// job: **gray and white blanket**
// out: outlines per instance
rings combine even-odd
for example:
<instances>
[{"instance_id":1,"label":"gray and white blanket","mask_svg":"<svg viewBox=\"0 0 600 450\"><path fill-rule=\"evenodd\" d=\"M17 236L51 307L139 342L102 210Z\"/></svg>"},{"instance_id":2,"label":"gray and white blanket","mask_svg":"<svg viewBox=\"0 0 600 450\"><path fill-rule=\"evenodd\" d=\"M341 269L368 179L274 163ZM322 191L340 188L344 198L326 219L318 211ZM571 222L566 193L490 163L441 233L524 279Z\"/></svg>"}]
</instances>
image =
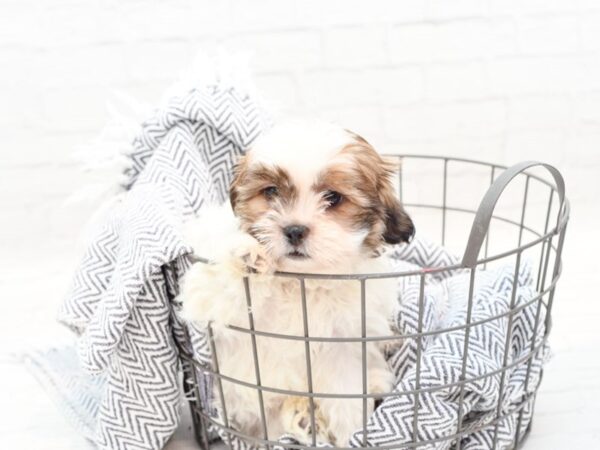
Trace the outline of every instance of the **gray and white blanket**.
<instances>
[{"instance_id":1,"label":"gray and white blanket","mask_svg":"<svg viewBox=\"0 0 600 450\"><path fill-rule=\"evenodd\" d=\"M438 441L418 448L444 449L451 448L451 441L443 438L457 434L459 423L471 433L462 437L461 448L471 450L491 449L496 438L498 449L512 449L516 432L523 437L531 420L533 397L541 376L541 370L548 351L544 343L543 313L535 299L536 294L530 263L523 263L516 274L513 265L502 266L492 270L480 270L475 273L471 311L468 307L470 276L468 271L452 274L445 272L435 280L425 283L423 300L420 300L421 276L400 279L399 292L401 302L397 318L399 332L408 336L422 331L451 330L425 338L420 359L417 365L418 344L416 339L407 339L389 361L397 376L396 395L386 398L369 420L367 427L368 446L392 446L397 449L410 442ZM457 263L458 259L435 244L418 241L393 253L401 269L440 267ZM353 437L352 444L358 446L362 440L362 430ZM465 347L466 331L461 328L469 321L471 326ZM530 365L528 355L533 348L538 349ZM425 390L417 396L409 393L417 388ZM420 303L422 303L421 320L419 324ZM502 370L506 364L508 368L504 376ZM521 428L516 430L521 415ZM465 350L468 358L463 366ZM539 322L536 329L536 314Z\"/></svg>"},{"instance_id":2,"label":"gray and white blanket","mask_svg":"<svg viewBox=\"0 0 600 450\"><path fill-rule=\"evenodd\" d=\"M180 395L178 382L179 362L175 340L182 337L182 329L171 302L176 294L178 278L189 264L186 256L192 251L182 240L181 224L207 203L221 202L226 198L234 161L263 129L263 114L253 100L233 89L214 86L172 99L166 107L144 123L140 133L133 143L127 188L97 228L74 278L72 287L59 312L59 320L80 334L78 350L82 368L89 373L104 374L106 382L96 420L95 444L101 449L157 449L162 447L177 427L180 411Z\"/></svg>"},{"instance_id":3,"label":"gray and white blanket","mask_svg":"<svg viewBox=\"0 0 600 450\"><path fill-rule=\"evenodd\" d=\"M95 443L102 449L161 449L178 425L180 406L178 345L185 345L183 326L175 311L178 281L190 264L188 256L191 252L182 239L181 224L207 204L226 200L233 162L265 127L266 117L252 99L232 89L215 86L175 98L144 125L132 148L128 187L98 227L75 276L72 288L60 310L59 319L79 334L78 356L85 371L106 377L95 419ZM409 338L390 360L398 378L397 395L387 398L368 421L368 446L384 445L399 448L414 440L441 439L433 448L448 448L441 438L455 434L459 415L476 432L462 438L462 449L489 449L495 430L497 399L501 400L500 416L508 414L498 425L498 448L509 448L519 413L506 414L524 399L522 434L530 421L532 396L538 382L545 353L543 345L528 370L528 361L520 357L528 351L533 338L538 346L544 331L542 325L534 332L536 305L529 266L524 263L513 286L514 268L477 271L475 286L465 377L477 379L460 388L465 334L462 329L427 338L422 344L419 387L432 389L417 395L402 395L417 385L417 343ZM422 331L465 324L469 276L463 272L448 278L427 275L421 325ZM394 251L400 268L436 268L454 263L457 259L440 247L419 239ZM419 330L419 276L399 281L400 311L397 318L398 328L407 335ZM194 355L201 363L210 364L210 351L203 333L191 328ZM513 288L518 311L512 319L502 314L508 310ZM505 351L509 369L504 382L496 371L503 365ZM209 401L210 381L200 376L205 401ZM450 306L447 314L441 314L438 306L444 302ZM358 447L363 440L359 431L351 442ZM462 412L458 411L459 396L465 401ZM233 440L236 447L245 448L246 444ZM413 429L415 410L418 414L417 427ZM282 446L290 440L282 436Z\"/></svg>"}]
</instances>

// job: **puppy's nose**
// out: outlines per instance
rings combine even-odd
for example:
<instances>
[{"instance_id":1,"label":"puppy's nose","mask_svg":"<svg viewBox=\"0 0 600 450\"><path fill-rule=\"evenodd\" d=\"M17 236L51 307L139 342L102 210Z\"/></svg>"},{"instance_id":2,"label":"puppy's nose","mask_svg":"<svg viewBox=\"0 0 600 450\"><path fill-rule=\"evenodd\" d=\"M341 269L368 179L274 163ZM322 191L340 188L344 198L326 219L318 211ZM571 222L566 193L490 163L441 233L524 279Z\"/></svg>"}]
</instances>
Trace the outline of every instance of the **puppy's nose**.
<instances>
[{"instance_id":1,"label":"puppy's nose","mask_svg":"<svg viewBox=\"0 0 600 450\"><path fill-rule=\"evenodd\" d=\"M284 228L283 231L284 235L286 236L289 243L295 246L300 244L304 239L308 233L308 227L301 225L291 225Z\"/></svg>"}]
</instances>

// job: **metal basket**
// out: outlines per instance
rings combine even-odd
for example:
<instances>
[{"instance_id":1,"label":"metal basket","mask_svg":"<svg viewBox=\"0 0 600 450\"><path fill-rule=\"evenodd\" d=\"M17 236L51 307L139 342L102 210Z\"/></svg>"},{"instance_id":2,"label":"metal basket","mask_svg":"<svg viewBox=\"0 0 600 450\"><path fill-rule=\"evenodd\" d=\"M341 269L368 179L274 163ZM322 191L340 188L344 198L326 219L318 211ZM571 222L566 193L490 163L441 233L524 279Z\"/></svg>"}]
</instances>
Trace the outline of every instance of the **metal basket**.
<instances>
[{"instance_id":1,"label":"metal basket","mask_svg":"<svg viewBox=\"0 0 600 450\"><path fill-rule=\"evenodd\" d=\"M561 272L561 255L569 214L569 205L564 193L564 181L558 170L549 165L537 162L524 162L508 168L499 165L458 158L414 155L388 155L399 159L402 168L398 177L398 195L419 228L429 227L425 234L431 238L436 227L442 244L465 248L461 262L447 267L428 268L418 272L358 275L277 274L279 276L296 277L302 287L305 279L318 278L353 280L362 283L361 297L363 319L365 298L364 283L373 278L419 276L423 286L428 276L466 270L470 275L467 321L461 328L465 334L458 421L455 434L443 438L457 449L461 449L461 438L478 430L463 424L463 403L462 392L465 383L472 381L465 376L469 332L476 323L471 323L471 309L473 301L473 280L477 270L496 264L514 264L516 272L524 254L532 255L537 264L534 270L537 294L531 301L538 305L533 336L535 336L543 316L545 328L542 345L546 343L551 326L551 312L556 284ZM222 382L236 382L219 373L216 354L210 367L195 361L188 353L182 352L185 373L184 388L189 395L195 435L200 446L207 449L209 445L208 427L260 448L272 448L282 444L265 437L261 439L245 435L229 427L226 416L221 422L211 416L201 403L197 380L197 374L210 374L220 388ZM503 414L498 403L494 419L486 425L497 424L492 447L497 447L498 424L510 414L519 414L512 448L519 448L530 430L522 428L523 409L526 403L533 407L537 385L532 396L527 397L508 414ZM306 299L302 289L302 302L305 336L293 336L305 342L307 392L284 391L285 394L308 397L312 405L314 399L328 394L313 392L311 380L310 344L320 339L309 336L306 312ZM251 335L257 383L250 386L255 389L261 409L263 392L272 389L260 383L260 369L257 359L256 336L262 333L255 329L252 314L249 307L249 328L238 331ZM363 435L365 435L367 419L366 402L369 396L366 389L366 370L363 366L363 393L345 396L363 400ZM526 390L533 357L543 347L532 342L526 345L531 349L523 360L527 363ZM421 358L421 342L425 335L441 334L451 330L441 329L435 332L419 333L409 337L417 340L417 362ZM500 393L505 388L504 381L509 366L506 348L501 373ZM362 342L364 367L366 342L373 338L366 335L363 327L363 335L353 341ZM427 448L428 441L418 441L400 448ZM417 363L417 389L406 394L419 396L421 389L419 385L420 369ZM291 444L284 447L302 449L317 448L313 439L313 446ZM475 191L472 180L466 185L468 178L480 181L482 192ZM246 277L245 281L247 302L250 307L252 301ZM545 169L545 177L529 170L536 167ZM507 317L511 324L514 309L496 317ZM290 336L269 334L269 339L290 339ZM455 230L465 231L464 237L451 235ZM469 198L475 202L475 206L466 204ZM267 426L262 410L263 430ZM415 410L415 428L419 418ZM478 202L487 187L487 193ZM449 223L458 220L454 227ZM543 307L546 314L539 314ZM486 375L496 375L498 371Z\"/></svg>"}]
</instances>

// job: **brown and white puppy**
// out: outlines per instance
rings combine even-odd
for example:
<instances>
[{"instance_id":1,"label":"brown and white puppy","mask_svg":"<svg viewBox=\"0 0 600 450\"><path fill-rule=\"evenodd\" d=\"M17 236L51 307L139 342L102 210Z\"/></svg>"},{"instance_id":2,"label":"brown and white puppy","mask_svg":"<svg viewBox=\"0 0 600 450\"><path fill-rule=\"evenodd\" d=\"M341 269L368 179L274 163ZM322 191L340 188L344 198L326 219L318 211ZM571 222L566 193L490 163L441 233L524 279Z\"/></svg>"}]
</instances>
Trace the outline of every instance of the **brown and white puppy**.
<instances>
[{"instance_id":1,"label":"brown and white puppy","mask_svg":"<svg viewBox=\"0 0 600 450\"><path fill-rule=\"evenodd\" d=\"M247 383L257 383L250 336L231 327L248 328L248 306L242 279L249 265L259 272L250 276L251 310L255 328L261 332L305 336L301 284L297 278L272 275L273 271L331 274L379 273L390 271L389 262L383 251L386 245L409 241L415 231L412 222L396 198L392 183L394 165L384 159L362 138L337 126L326 123L296 120L277 125L259 138L237 166L230 192L231 207L209 209L189 226L189 240L198 255L211 259L214 264L194 264L184 279L181 296L186 317L195 322L212 324L220 371L226 376ZM291 434L304 443L311 443L313 433L318 440L345 446L352 433L362 427L362 399L316 397L313 412L308 397L285 395L265 390L263 396L268 439L276 439L282 434ZM304 286L308 332L311 337L338 338L361 337L361 283L356 280L306 278ZM318 341L310 344L312 390L317 393L363 394L361 342ZM261 384L266 387L301 392L307 392L307 367L304 341L258 336L256 340ZM222 387L230 424L247 435L264 438L257 390L225 380ZM366 281L366 336L390 336L390 323L398 300L394 280L382 278ZM366 345L368 393L390 392L394 380L380 345L375 341ZM374 401L368 400L368 414L372 411ZM315 415L315 430L312 426L311 413Z\"/></svg>"}]
</instances>

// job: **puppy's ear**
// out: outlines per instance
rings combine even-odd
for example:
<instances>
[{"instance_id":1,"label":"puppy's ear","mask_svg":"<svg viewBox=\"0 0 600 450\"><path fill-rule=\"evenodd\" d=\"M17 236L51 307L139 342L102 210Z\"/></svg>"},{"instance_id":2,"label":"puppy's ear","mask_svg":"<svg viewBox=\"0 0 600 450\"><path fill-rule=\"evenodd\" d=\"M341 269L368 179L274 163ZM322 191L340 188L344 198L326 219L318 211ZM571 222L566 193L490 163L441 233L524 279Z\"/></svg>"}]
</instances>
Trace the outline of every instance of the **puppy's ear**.
<instances>
[{"instance_id":1,"label":"puppy's ear","mask_svg":"<svg viewBox=\"0 0 600 450\"><path fill-rule=\"evenodd\" d=\"M385 213L385 230L383 234L384 241L389 244L397 244L403 242L410 242L415 233L415 227L410 217L403 208L395 194L391 179L392 175L397 172L398 166L394 161L384 160L382 183L379 190L379 197Z\"/></svg>"},{"instance_id":2,"label":"puppy's ear","mask_svg":"<svg viewBox=\"0 0 600 450\"><path fill-rule=\"evenodd\" d=\"M247 170L247 156L242 156L237 162L234 168L233 173L233 178L230 187L229 194L230 202L232 209L235 213L237 204L239 199L239 189Z\"/></svg>"},{"instance_id":3,"label":"puppy's ear","mask_svg":"<svg viewBox=\"0 0 600 450\"><path fill-rule=\"evenodd\" d=\"M404 210L396 196L392 181L399 168L398 162L394 159L382 157L365 139L353 132L346 130L353 139L354 143L345 147L344 151L352 154L356 160L362 176L363 185L361 188L367 195L373 203L377 203L377 211L380 227L377 227L377 235L368 245L375 247L381 244L381 238L387 244L396 244L410 241L415 233L415 229L412 220ZM381 224L384 228L381 233Z\"/></svg>"},{"instance_id":4,"label":"puppy's ear","mask_svg":"<svg viewBox=\"0 0 600 450\"><path fill-rule=\"evenodd\" d=\"M382 193L382 203L385 209L385 230L383 234L384 241L389 244L397 244L403 242L410 242L415 232L415 227L410 217L404 210L395 196Z\"/></svg>"}]
</instances>

